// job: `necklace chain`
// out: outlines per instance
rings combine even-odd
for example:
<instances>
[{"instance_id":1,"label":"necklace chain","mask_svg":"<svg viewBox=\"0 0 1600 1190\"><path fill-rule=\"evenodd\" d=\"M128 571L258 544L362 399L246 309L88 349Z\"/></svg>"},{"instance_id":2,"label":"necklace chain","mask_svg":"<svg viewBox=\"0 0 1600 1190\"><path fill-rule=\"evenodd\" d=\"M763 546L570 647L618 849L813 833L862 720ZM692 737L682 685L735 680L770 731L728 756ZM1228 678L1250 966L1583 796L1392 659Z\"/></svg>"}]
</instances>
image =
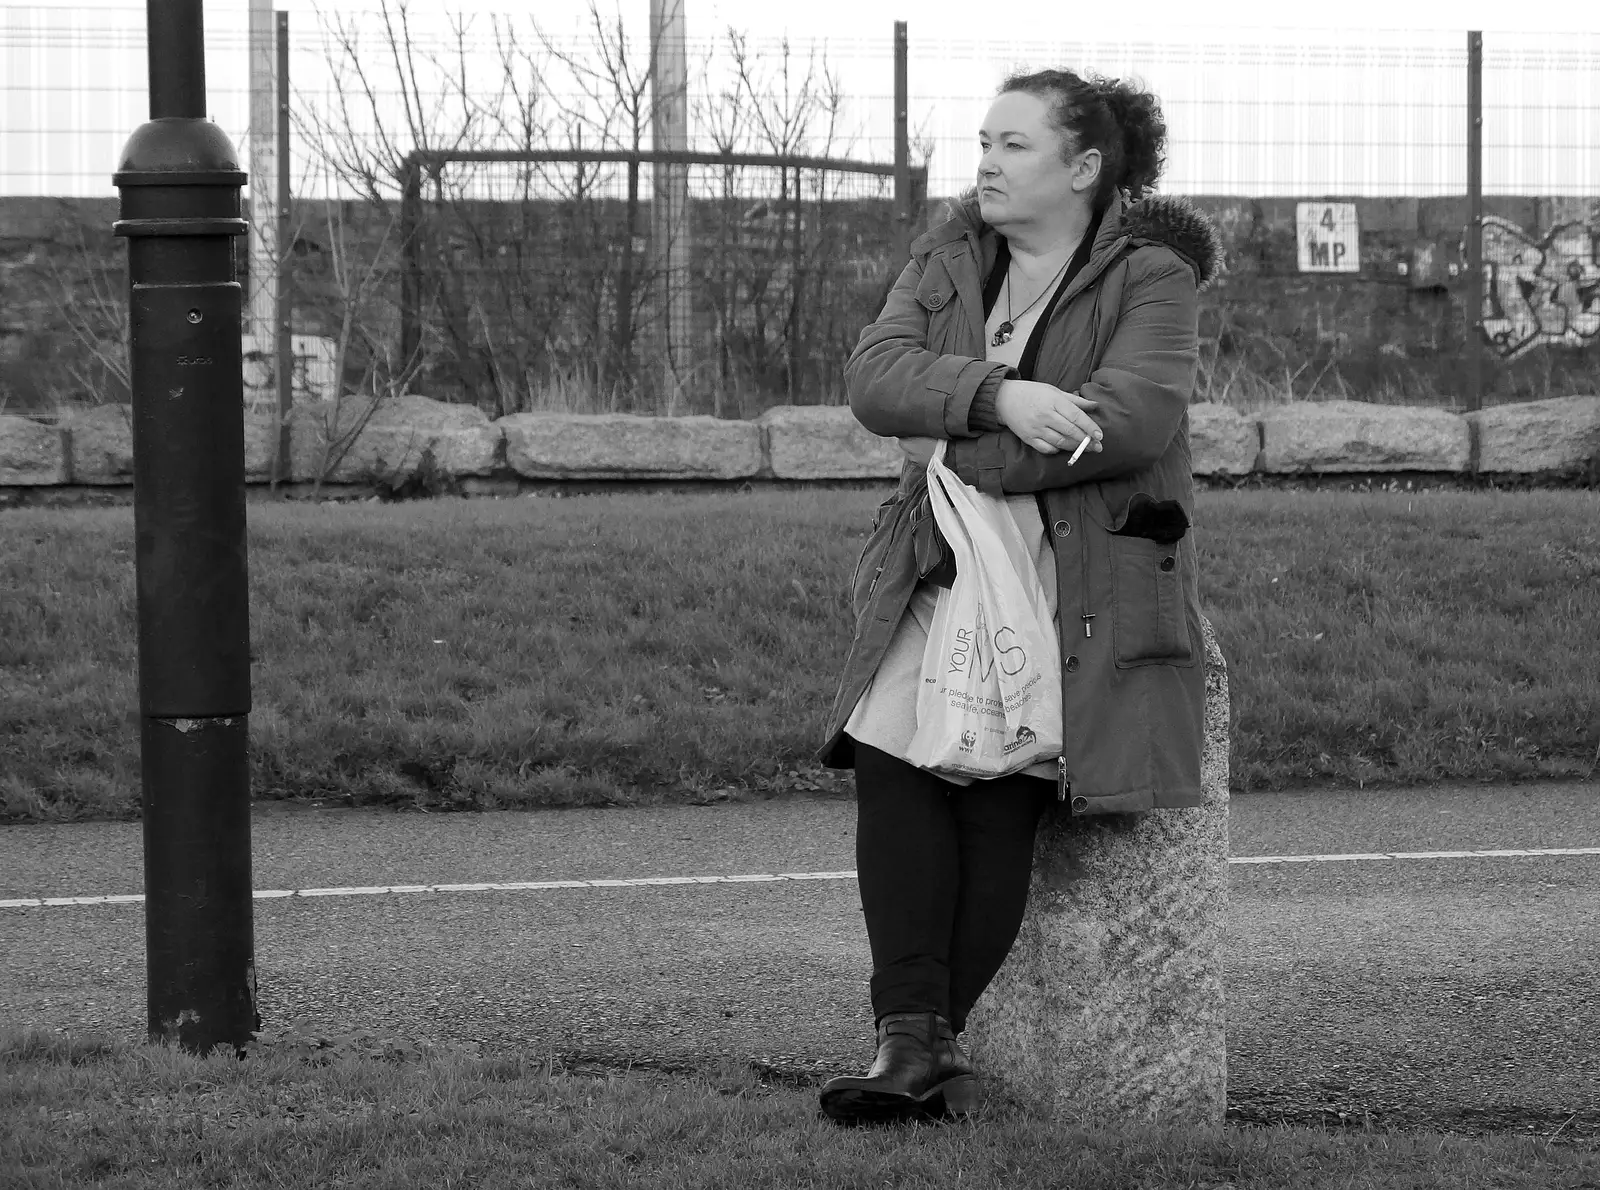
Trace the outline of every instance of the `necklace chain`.
<instances>
[{"instance_id":1,"label":"necklace chain","mask_svg":"<svg viewBox=\"0 0 1600 1190\"><path fill-rule=\"evenodd\" d=\"M1031 302L1015 315L1012 314L1011 295L1011 263L1008 262L1006 281L1007 318L997 329L991 341L991 345L999 346L1008 342L1015 331L1015 319L1023 316L1050 291L1072 260L1075 251L1068 255L1049 282L1041 290Z\"/></svg>"}]
</instances>

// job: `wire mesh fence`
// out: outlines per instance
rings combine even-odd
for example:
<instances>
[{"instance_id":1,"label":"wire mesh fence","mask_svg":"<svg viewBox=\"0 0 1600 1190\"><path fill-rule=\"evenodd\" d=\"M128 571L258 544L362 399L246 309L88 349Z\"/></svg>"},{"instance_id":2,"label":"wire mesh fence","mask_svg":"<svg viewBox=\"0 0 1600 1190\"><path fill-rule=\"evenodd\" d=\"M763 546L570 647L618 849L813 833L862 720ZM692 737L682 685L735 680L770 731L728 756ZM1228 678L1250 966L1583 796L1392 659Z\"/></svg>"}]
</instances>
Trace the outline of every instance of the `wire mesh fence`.
<instances>
[{"instance_id":1,"label":"wire mesh fence","mask_svg":"<svg viewBox=\"0 0 1600 1190\"><path fill-rule=\"evenodd\" d=\"M1219 223L1230 271L1202 300L1199 398L1255 407L1292 398L1347 398L1467 406L1473 346L1481 348L1485 402L1600 391L1600 251L1600 37L1496 34L1485 38L1481 70L1484 272L1477 329L1471 327L1474 279L1468 268L1468 54L1466 33L1285 32L1272 44L1080 42L1046 46L948 46L923 68L953 78L989 70L995 82L1012 63L1079 63L1111 77L1138 77L1159 95L1171 137L1161 190L1189 195ZM977 88L941 99L921 131L934 147L934 185L977 164L971 136L991 98Z\"/></svg>"},{"instance_id":2,"label":"wire mesh fence","mask_svg":"<svg viewBox=\"0 0 1600 1190\"><path fill-rule=\"evenodd\" d=\"M292 233L279 252L297 334L322 343L345 388L378 391L398 385L502 413L526 408L749 415L772 403L840 401L842 363L904 261L894 182L893 40L883 35L813 44L731 35L688 41L687 131L675 147L703 158L730 153L770 159L765 164L681 166L682 209L660 215L647 38L601 19L582 29L542 30L532 17L427 13L395 8L296 17L290 40ZM1478 291L1469 272L1465 34L1350 33L1315 43L1286 34L1271 42L948 42L911 24L908 154L932 200L917 205L919 231L976 172L976 129L998 83L1011 68L1056 65L1141 80L1160 96L1171 135L1162 191L1189 195L1219 223L1229 272L1202 300L1200 398L1245 405L1334 396L1461 406L1471 348L1483 350L1487 403L1600 389L1600 38L1491 35L1483 51L1483 282ZM9 412L121 397L122 246L111 237L110 177L122 140L145 116L141 11L0 8L0 401ZM247 21L225 12L207 31L211 110L249 163L252 154ZM588 155L589 160L438 160L407 215L406 174L417 153ZM254 286L263 272L240 251L241 281ZM775 165L774 161L826 157L830 166Z\"/></svg>"},{"instance_id":3,"label":"wire mesh fence","mask_svg":"<svg viewBox=\"0 0 1600 1190\"><path fill-rule=\"evenodd\" d=\"M427 391L492 394L495 409L592 409L748 416L773 403L837 403L843 399L840 372L859 331L880 309L894 262L896 211L890 167L866 163L758 156L676 165L640 159L628 161L552 160L440 161L430 172L431 186L419 186L409 243L414 296L402 302L402 359L417 351L425 362L418 384ZM660 188L649 174L676 174L688 201L663 227ZM682 250L663 252L652 231Z\"/></svg>"}]
</instances>

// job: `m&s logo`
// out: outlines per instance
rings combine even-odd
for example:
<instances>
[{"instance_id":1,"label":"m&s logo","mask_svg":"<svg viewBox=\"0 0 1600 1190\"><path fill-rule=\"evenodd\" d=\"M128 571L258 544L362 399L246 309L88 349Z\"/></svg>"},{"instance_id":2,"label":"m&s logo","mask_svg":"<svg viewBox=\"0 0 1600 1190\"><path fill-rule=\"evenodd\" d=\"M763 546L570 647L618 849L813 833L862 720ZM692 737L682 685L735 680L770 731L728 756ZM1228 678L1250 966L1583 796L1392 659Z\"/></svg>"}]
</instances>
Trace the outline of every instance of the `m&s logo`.
<instances>
[{"instance_id":1,"label":"m&s logo","mask_svg":"<svg viewBox=\"0 0 1600 1190\"><path fill-rule=\"evenodd\" d=\"M1009 627L1004 627L994 634L994 644L999 650L1000 667L1007 676L1015 676L1027 665L1027 653L1021 646L1013 643L1008 645L1002 639L1015 640L1014 630Z\"/></svg>"}]
</instances>

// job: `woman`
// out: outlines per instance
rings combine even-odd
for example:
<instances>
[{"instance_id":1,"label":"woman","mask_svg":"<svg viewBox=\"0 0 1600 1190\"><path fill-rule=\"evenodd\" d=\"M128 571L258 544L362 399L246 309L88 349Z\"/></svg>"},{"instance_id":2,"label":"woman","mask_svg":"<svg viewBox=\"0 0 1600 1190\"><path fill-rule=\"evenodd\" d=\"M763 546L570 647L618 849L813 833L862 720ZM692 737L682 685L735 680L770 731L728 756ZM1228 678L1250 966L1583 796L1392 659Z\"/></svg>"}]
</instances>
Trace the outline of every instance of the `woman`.
<instances>
[{"instance_id":1,"label":"woman","mask_svg":"<svg viewBox=\"0 0 1600 1190\"><path fill-rule=\"evenodd\" d=\"M1193 499L1187 416L1198 352L1197 293L1221 268L1213 226L1181 199L1140 197L1160 176L1166 132L1156 97L1126 84L1052 70L1008 78L984 118L978 184L948 221L920 237L879 318L864 331L845 371L853 413L873 433L900 438L908 459L896 494L880 508L852 583L857 628L830 718L822 763L856 769L858 880L874 964L870 987L879 1047L867 1076L832 1078L820 1093L823 1112L841 1121L972 1112L977 1103L977 1076L957 1041L970 1011L1011 950L1025 909L1037 822L1054 799L1078 815L1200 805L1204 686L1196 562L1187 532ZM906 763L922 655L939 588L951 580L926 499L925 463L937 439L947 439L945 462L965 483L1002 497L1032 549L1060 639L1065 741L1059 760L991 781L944 777Z\"/></svg>"}]
</instances>

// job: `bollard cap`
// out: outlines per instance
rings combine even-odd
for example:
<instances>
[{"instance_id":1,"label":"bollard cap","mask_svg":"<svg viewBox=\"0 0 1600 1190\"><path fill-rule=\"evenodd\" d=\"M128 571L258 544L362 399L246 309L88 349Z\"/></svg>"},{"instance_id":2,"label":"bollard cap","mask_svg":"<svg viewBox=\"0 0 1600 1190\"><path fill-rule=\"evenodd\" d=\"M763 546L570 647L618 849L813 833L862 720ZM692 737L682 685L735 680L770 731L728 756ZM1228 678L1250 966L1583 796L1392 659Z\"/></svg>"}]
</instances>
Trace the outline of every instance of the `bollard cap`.
<instances>
[{"instance_id":1,"label":"bollard cap","mask_svg":"<svg viewBox=\"0 0 1600 1190\"><path fill-rule=\"evenodd\" d=\"M113 182L121 191L121 218L113 224L113 234L126 237L233 236L245 234L249 228L240 215L240 191L248 176L238 169L238 156L223 129L205 119L192 117L162 117L141 125L128 140Z\"/></svg>"},{"instance_id":2,"label":"bollard cap","mask_svg":"<svg viewBox=\"0 0 1600 1190\"><path fill-rule=\"evenodd\" d=\"M220 127L206 119L187 117L164 117L147 122L136 129L125 144L113 182L118 187L146 185L209 185L241 187L248 176L239 169L238 156L230 139Z\"/></svg>"}]
</instances>

